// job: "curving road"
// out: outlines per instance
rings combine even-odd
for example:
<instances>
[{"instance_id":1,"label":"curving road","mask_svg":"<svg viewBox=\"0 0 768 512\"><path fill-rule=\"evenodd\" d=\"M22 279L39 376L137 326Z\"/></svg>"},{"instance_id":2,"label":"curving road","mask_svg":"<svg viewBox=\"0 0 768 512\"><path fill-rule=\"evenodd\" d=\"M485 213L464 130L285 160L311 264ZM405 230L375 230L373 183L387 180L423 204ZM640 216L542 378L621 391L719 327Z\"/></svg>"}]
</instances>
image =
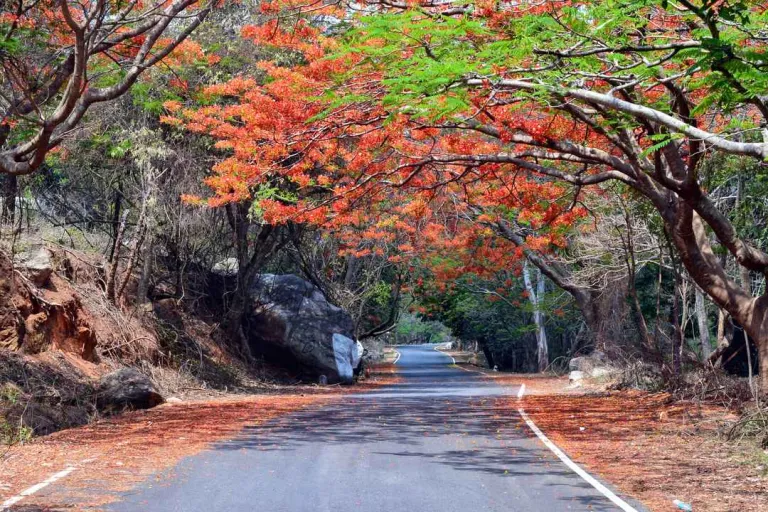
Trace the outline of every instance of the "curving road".
<instances>
[{"instance_id":1,"label":"curving road","mask_svg":"<svg viewBox=\"0 0 768 512\"><path fill-rule=\"evenodd\" d=\"M344 397L339 403L308 409L260 426L246 429L239 437L181 462L174 470L151 480L108 509L116 511L202 511L329 512L363 511L370 512L601 511L618 510L610 501L574 473L546 449L520 418L497 418L492 407L495 396L517 393L517 388L500 388L477 374L451 366L450 358L428 346L399 347L402 356L398 362L403 379L400 384L369 393Z\"/></svg>"}]
</instances>

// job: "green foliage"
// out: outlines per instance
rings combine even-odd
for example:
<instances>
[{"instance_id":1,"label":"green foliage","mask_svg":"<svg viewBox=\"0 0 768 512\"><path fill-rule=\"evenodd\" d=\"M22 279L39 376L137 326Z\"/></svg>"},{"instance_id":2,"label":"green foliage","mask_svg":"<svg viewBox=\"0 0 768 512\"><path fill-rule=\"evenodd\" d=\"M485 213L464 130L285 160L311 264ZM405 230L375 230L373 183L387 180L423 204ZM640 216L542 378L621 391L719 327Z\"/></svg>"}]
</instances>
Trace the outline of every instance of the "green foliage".
<instances>
[{"instance_id":1,"label":"green foliage","mask_svg":"<svg viewBox=\"0 0 768 512\"><path fill-rule=\"evenodd\" d=\"M536 68L535 79L529 81L540 86L539 90L516 93L518 97L538 97L544 105L550 102L550 91L572 86L583 87L584 77L603 73L608 60L618 69L631 69L631 75L640 80L681 73L680 85L690 90L707 90L695 113L715 105L727 112L768 91L764 51L746 42L750 35L760 33L768 21L768 10L753 9L751 3L742 1L710 2L682 11L665 0L605 0L558 7L558 16L536 10L489 23L489 18L470 16L433 16L417 8L362 17L360 24L346 34L340 53L361 54L384 73L382 82L387 88L384 104L402 111L434 118L444 118L465 113L469 108L467 78L479 78L494 81L505 70ZM666 10L673 23L690 27L694 44L670 52L664 49L665 37L648 43L661 45L660 50L644 52L644 65L639 65L631 52L581 53L563 60L555 54L579 48L585 41L598 41L613 49L637 45L637 35L658 28L651 23L661 23L659 13ZM657 98L647 95L636 100L669 113L671 106L663 94Z\"/></svg>"},{"instance_id":2,"label":"green foliage","mask_svg":"<svg viewBox=\"0 0 768 512\"><path fill-rule=\"evenodd\" d=\"M477 342L486 348L500 368L523 372L537 371L535 329L532 318L533 307L524 295L522 279L514 278L511 285L506 284L508 276L503 274L493 278L465 274L452 287L441 290L426 283L415 291L420 305L421 315L424 319L438 321L450 328L453 335L467 342ZM544 311L549 340L551 360L564 356L569 356L571 347L581 323L579 313L570 301L569 296L559 293L547 293L540 304ZM482 290L500 290L505 288L504 301Z\"/></svg>"},{"instance_id":3,"label":"green foliage","mask_svg":"<svg viewBox=\"0 0 768 512\"><path fill-rule=\"evenodd\" d=\"M151 114L160 115L164 113L164 109L163 105L166 101L179 100L182 98L169 88L165 87L158 87L158 83L149 81L135 84L131 89L131 96L134 105Z\"/></svg>"},{"instance_id":4,"label":"green foliage","mask_svg":"<svg viewBox=\"0 0 768 512\"><path fill-rule=\"evenodd\" d=\"M18 405L22 397L20 389L9 383L7 383L0 387L0 445L11 445L22 444L29 441L33 434L32 429L14 421L12 422L4 416L8 410Z\"/></svg>"},{"instance_id":5,"label":"green foliage","mask_svg":"<svg viewBox=\"0 0 768 512\"><path fill-rule=\"evenodd\" d=\"M396 342L400 344L441 343L450 341L451 337L451 333L450 329L438 321L422 319L415 315L408 313L402 316L395 330Z\"/></svg>"}]
</instances>

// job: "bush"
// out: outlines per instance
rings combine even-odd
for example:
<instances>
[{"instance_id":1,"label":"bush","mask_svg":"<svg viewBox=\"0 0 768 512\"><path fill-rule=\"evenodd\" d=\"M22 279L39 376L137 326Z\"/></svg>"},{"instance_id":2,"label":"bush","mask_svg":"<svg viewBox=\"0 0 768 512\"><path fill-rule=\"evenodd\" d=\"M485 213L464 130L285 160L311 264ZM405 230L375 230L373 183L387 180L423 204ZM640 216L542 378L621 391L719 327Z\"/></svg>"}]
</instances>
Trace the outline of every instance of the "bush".
<instances>
[{"instance_id":1,"label":"bush","mask_svg":"<svg viewBox=\"0 0 768 512\"><path fill-rule=\"evenodd\" d=\"M10 446L27 442L32 436L33 432L31 428L25 426L22 421L15 422L8 419L7 415L10 410L18 405L22 396L21 390L9 383L5 383L0 389L0 445Z\"/></svg>"}]
</instances>

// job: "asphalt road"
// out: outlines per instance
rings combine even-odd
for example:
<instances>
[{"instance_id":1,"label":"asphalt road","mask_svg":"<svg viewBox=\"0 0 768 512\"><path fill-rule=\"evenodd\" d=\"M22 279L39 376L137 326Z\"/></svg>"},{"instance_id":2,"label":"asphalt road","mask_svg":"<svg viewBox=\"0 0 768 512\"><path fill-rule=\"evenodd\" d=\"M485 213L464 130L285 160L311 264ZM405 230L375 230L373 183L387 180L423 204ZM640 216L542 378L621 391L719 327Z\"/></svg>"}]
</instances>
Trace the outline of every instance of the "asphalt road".
<instances>
[{"instance_id":1,"label":"asphalt road","mask_svg":"<svg viewBox=\"0 0 768 512\"><path fill-rule=\"evenodd\" d=\"M363 511L370 512L601 511L618 510L609 500L565 466L541 444L519 417L498 417L491 408L495 396L517 393L517 388L500 388L477 374L450 366L450 358L428 346L400 347L402 383L370 393L348 396L333 405L311 408L244 431L240 436L181 462L174 470L152 478L108 509L115 511L202 511L329 512Z\"/></svg>"}]
</instances>

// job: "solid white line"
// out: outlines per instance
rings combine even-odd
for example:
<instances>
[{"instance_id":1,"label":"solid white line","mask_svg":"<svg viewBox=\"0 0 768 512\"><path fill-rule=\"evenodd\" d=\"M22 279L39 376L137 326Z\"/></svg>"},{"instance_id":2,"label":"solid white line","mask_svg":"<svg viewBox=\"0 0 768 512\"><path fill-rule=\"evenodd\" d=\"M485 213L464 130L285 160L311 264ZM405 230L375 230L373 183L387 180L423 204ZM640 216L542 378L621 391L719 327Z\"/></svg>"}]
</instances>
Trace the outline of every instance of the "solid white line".
<instances>
[{"instance_id":1,"label":"solid white line","mask_svg":"<svg viewBox=\"0 0 768 512\"><path fill-rule=\"evenodd\" d=\"M454 357L440 350L439 350L438 346L436 346L432 349L448 357L452 360L452 364L455 365L456 365L456 361Z\"/></svg>"},{"instance_id":2,"label":"solid white line","mask_svg":"<svg viewBox=\"0 0 768 512\"><path fill-rule=\"evenodd\" d=\"M569 468L606 497L618 507L625 512L637 512L637 510L616 495L579 466L574 462L551 441L546 436L535 424L528 416L521 407L517 410L526 423L543 443L548 448Z\"/></svg>"},{"instance_id":3,"label":"solid white line","mask_svg":"<svg viewBox=\"0 0 768 512\"><path fill-rule=\"evenodd\" d=\"M392 364L395 365L399 360L401 356L401 353L399 351L395 350L395 351L397 354L397 356L395 360L394 360Z\"/></svg>"},{"instance_id":4,"label":"solid white line","mask_svg":"<svg viewBox=\"0 0 768 512\"><path fill-rule=\"evenodd\" d=\"M0 504L0 511L5 510L22 500L26 497L34 494L44 488L60 479L65 477L75 470L76 466L68 466L67 468L51 476L42 482L32 486L17 495L10 498Z\"/></svg>"},{"instance_id":5,"label":"solid white line","mask_svg":"<svg viewBox=\"0 0 768 512\"><path fill-rule=\"evenodd\" d=\"M517 396L518 400L522 399L524 395L526 386L523 382L517 394Z\"/></svg>"}]
</instances>

